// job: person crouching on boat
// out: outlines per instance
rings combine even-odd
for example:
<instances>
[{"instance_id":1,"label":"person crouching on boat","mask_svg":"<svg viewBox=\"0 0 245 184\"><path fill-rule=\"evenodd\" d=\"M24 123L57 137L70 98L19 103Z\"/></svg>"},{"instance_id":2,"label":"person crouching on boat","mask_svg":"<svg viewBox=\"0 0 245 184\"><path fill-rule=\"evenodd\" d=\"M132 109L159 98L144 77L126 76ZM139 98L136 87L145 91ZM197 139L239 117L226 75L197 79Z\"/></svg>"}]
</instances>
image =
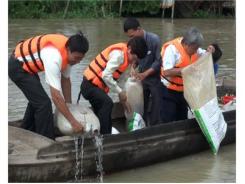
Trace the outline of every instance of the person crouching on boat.
<instances>
[{"instance_id":1,"label":"person crouching on boat","mask_svg":"<svg viewBox=\"0 0 245 184\"><path fill-rule=\"evenodd\" d=\"M181 37L176 38L163 44L161 53L162 57L162 64L161 79L164 85L162 90L163 96L163 103L161 109L163 122L167 122L180 120L187 119L188 105L183 95L183 81L181 75L181 70L185 67L197 61L199 57L206 53L206 50L199 48L202 44L204 40L203 36L199 30L194 27L192 27ZM208 49L209 52L214 52L214 49Z\"/></svg>"},{"instance_id":2,"label":"person crouching on boat","mask_svg":"<svg viewBox=\"0 0 245 184\"><path fill-rule=\"evenodd\" d=\"M127 81L122 79L129 77L130 66L138 60L144 58L147 52L147 47L146 43L144 39L140 37L136 37L129 40L127 44L125 43L120 43L114 44L108 47L98 54L85 70L83 74L83 80L81 84L80 91L78 98L78 103L82 94L85 99L89 101L93 108L94 112L97 116L100 122L100 134L111 134L112 127L111 112L112 114L113 103L112 99L108 95L108 91L113 92L118 94L120 101L128 113L131 111L130 106L127 100L126 92L122 90L119 86L120 81Z\"/></svg>"},{"instance_id":3,"label":"person crouching on boat","mask_svg":"<svg viewBox=\"0 0 245 184\"><path fill-rule=\"evenodd\" d=\"M71 66L79 63L84 57L89 48L89 44L87 40L80 31L79 33L74 35L69 38L61 34L47 34L33 37L25 40L18 43L13 53L10 57L8 66L10 79L19 87L29 101L26 110L23 121L22 128L32 131L52 139L55 139L52 108L52 104L50 99L41 84L39 79L38 72L45 71L45 79L49 86L53 103L55 104L57 108L67 119L69 121L75 132L83 132L83 127L79 121L72 115L67 106L66 103L72 103L71 94L71 82L70 80ZM61 91L63 94L63 98L61 93Z\"/></svg>"}]
</instances>

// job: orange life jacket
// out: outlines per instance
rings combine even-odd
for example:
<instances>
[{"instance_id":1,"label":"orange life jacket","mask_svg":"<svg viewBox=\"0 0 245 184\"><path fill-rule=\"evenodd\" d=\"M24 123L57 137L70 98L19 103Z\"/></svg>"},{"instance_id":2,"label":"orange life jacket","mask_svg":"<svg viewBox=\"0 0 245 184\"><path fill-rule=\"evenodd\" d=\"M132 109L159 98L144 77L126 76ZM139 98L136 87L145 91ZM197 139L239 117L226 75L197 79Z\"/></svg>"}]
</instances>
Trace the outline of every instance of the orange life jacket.
<instances>
[{"instance_id":1,"label":"orange life jacket","mask_svg":"<svg viewBox=\"0 0 245 184\"><path fill-rule=\"evenodd\" d=\"M162 47L161 54L162 58L163 58L165 51L166 48L170 45L174 45L180 54L181 55L180 59L174 67L175 68L183 68L195 62L198 58L199 57L197 53L194 54L190 57L186 52L181 43L182 37L180 37L173 40L166 42ZM171 89L177 91L183 91L183 80L181 76L170 77L166 78L164 75L164 69L162 66L161 73L161 77L168 81L169 83L167 87L169 89Z\"/></svg>"},{"instance_id":2,"label":"orange life jacket","mask_svg":"<svg viewBox=\"0 0 245 184\"><path fill-rule=\"evenodd\" d=\"M16 47L14 52L15 58L19 59L18 58L23 60L23 66L22 66L24 70L32 74L45 70L44 67L42 59L40 53L41 49L45 47L46 46L51 45L58 49L61 55L62 59L62 71L67 67L68 61L67 50L65 46L66 43L68 39L66 36L59 34L45 34L47 35L42 35L33 37L26 40L24 40L18 43Z\"/></svg>"},{"instance_id":3,"label":"orange life jacket","mask_svg":"<svg viewBox=\"0 0 245 184\"><path fill-rule=\"evenodd\" d=\"M94 59L85 70L83 75L87 78L86 79L90 81L95 85L106 92L107 94L109 91L109 89L105 83L102 78L102 73L106 67L109 59L109 54L114 50L120 50L124 52L124 61L119 67L113 74L113 76L114 80L115 80L119 79L120 75L126 70L129 64L128 63L127 45L124 43L120 43L109 46L105 49L99 54Z\"/></svg>"}]
</instances>

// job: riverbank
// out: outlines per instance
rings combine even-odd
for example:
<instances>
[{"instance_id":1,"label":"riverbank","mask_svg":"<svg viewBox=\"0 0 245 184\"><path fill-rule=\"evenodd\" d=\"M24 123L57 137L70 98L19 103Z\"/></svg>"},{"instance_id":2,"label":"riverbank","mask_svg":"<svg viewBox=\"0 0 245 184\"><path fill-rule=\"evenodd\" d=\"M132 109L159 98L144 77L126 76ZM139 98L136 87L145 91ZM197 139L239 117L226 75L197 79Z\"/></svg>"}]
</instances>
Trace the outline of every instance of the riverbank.
<instances>
[{"instance_id":1,"label":"riverbank","mask_svg":"<svg viewBox=\"0 0 245 184\"><path fill-rule=\"evenodd\" d=\"M170 18L173 10L174 12L174 18L235 18L235 0L217 1L177 1L173 4L174 8L168 7L165 6L165 10L162 5L160 0L146 1L125 1L121 0L115 1L95 0L77 1L66 0L62 1L53 1L49 0L39 1L32 1L27 0L23 1L9 1L9 19L18 18L26 18L39 19L62 18L96 18L100 17L105 18L113 18L133 16L140 17L162 17L164 11L164 18Z\"/></svg>"}]
</instances>

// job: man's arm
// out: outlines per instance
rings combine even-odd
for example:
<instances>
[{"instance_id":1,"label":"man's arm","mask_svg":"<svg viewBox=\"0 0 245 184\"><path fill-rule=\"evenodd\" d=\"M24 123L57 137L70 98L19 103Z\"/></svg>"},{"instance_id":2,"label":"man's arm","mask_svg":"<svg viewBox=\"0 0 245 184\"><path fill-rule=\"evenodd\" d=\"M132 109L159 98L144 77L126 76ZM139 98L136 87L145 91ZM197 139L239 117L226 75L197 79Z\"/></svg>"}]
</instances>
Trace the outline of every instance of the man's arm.
<instances>
[{"instance_id":1,"label":"man's arm","mask_svg":"<svg viewBox=\"0 0 245 184\"><path fill-rule=\"evenodd\" d=\"M67 78L62 75L61 76L61 85L64 98L66 103L72 103L71 92L71 83L70 78Z\"/></svg>"},{"instance_id":2,"label":"man's arm","mask_svg":"<svg viewBox=\"0 0 245 184\"><path fill-rule=\"evenodd\" d=\"M122 90L119 86L117 82L113 78L113 73L119 68L122 63L123 65L124 56L122 51L118 50L114 50L110 53L109 58L109 59L107 63L106 67L102 73L102 78L103 80L109 88L111 92L119 93L123 91Z\"/></svg>"},{"instance_id":3,"label":"man's arm","mask_svg":"<svg viewBox=\"0 0 245 184\"><path fill-rule=\"evenodd\" d=\"M153 38L154 48L155 54L154 58L154 62L152 64L151 69L155 70L154 71L153 73L155 72L159 72L161 67L162 62L161 55L161 45L162 47L160 39L158 36L154 36Z\"/></svg>"},{"instance_id":4,"label":"man's arm","mask_svg":"<svg viewBox=\"0 0 245 184\"><path fill-rule=\"evenodd\" d=\"M160 38L158 36L154 36L151 41L153 42L154 48L153 47L154 53L154 60L150 68L146 70L146 71L142 73L138 73L136 76L136 78L142 81L143 80L147 77L159 71L161 67L161 54L160 56L161 43Z\"/></svg>"},{"instance_id":5,"label":"man's arm","mask_svg":"<svg viewBox=\"0 0 245 184\"><path fill-rule=\"evenodd\" d=\"M176 56L176 50L175 46L171 45L169 45L166 49L164 55L162 59L163 61L162 63L164 71L163 69L163 76L166 77L181 76L181 68L174 68L175 65L177 60L178 60L180 56Z\"/></svg>"},{"instance_id":6,"label":"man's arm","mask_svg":"<svg viewBox=\"0 0 245 184\"><path fill-rule=\"evenodd\" d=\"M59 90L56 89L51 86L50 87L50 88L52 100L54 103L56 107L65 117L70 123L74 131L75 132L79 132L83 131L83 127L74 117L71 113L66 104L65 101L62 96Z\"/></svg>"},{"instance_id":7,"label":"man's arm","mask_svg":"<svg viewBox=\"0 0 245 184\"><path fill-rule=\"evenodd\" d=\"M116 82L113 78L113 74L120 66L123 62L124 58L124 54L123 52L118 50L115 50L111 52L109 56L109 60L105 69L102 73L102 78L103 80L110 89L110 91L115 92L118 94L119 98L120 101L126 110L127 112L131 112L131 108L127 100L126 92L121 89L118 85L117 80Z\"/></svg>"},{"instance_id":8,"label":"man's arm","mask_svg":"<svg viewBox=\"0 0 245 184\"><path fill-rule=\"evenodd\" d=\"M155 71L153 68L150 68L145 71L146 72L140 73L134 72L134 75L132 75L136 77L135 78L141 81L143 80L150 75L151 75L156 72Z\"/></svg>"},{"instance_id":9,"label":"man's arm","mask_svg":"<svg viewBox=\"0 0 245 184\"><path fill-rule=\"evenodd\" d=\"M173 69L168 69L163 71L163 75L164 77L168 77L181 76L181 72L182 68L171 68Z\"/></svg>"}]
</instances>

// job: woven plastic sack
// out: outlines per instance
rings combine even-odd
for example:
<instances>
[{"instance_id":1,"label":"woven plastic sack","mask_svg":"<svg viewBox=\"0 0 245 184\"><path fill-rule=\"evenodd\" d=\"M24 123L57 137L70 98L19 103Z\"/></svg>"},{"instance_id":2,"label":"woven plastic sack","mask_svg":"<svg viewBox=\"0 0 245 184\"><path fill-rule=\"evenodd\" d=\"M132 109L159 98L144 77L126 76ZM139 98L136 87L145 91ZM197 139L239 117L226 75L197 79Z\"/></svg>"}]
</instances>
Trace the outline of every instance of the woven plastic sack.
<instances>
[{"instance_id":1,"label":"woven plastic sack","mask_svg":"<svg viewBox=\"0 0 245 184\"><path fill-rule=\"evenodd\" d=\"M221 142L225 136L227 128L227 125L225 121L222 113L218 105L216 86L211 54L208 53L198 59L198 61L186 67L182 71L182 75L184 87L184 96L189 105L194 112L195 117L210 146L214 154L217 154L219 147Z\"/></svg>"},{"instance_id":2,"label":"woven plastic sack","mask_svg":"<svg viewBox=\"0 0 245 184\"><path fill-rule=\"evenodd\" d=\"M132 111L131 113L127 113L126 110L124 113L127 120L127 126L129 131L131 131L145 127L145 123L142 117L143 115L144 109L144 105L143 88L141 82L132 77L129 77L126 82L124 87L126 92L127 98L127 102L130 104Z\"/></svg>"}]
</instances>

